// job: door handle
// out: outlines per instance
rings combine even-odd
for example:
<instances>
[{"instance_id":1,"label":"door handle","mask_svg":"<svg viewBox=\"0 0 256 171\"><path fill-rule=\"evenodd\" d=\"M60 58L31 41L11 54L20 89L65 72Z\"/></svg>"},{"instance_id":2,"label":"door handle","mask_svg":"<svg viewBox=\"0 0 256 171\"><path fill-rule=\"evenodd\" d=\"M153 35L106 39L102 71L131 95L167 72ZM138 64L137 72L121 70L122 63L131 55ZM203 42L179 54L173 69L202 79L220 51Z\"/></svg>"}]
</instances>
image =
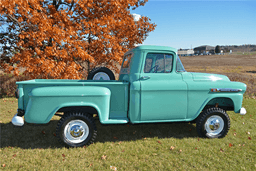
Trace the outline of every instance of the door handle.
<instances>
[{"instance_id":1,"label":"door handle","mask_svg":"<svg viewBox=\"0 0 256 171\"><path fill-rule=\"evenodd\" d=\"M150 79L150 76L144 76L141 78L145 80L146 79Z\"/></svg>"}]
</instances>

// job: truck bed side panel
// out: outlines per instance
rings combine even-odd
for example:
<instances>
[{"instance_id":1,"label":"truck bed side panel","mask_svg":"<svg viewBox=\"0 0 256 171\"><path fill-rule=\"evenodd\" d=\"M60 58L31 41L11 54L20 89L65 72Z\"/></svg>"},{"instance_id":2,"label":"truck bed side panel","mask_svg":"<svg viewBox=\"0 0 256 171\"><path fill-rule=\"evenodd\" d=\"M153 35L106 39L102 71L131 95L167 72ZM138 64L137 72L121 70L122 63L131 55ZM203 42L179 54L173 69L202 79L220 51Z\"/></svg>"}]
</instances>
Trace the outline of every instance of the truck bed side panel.
<instances>
[{"instance_id":1,"label":"truck bed side panel","mask_svg":"<svg viewBox=\"0 0 256 171\"><path fill-rule=\"evenodd\" d=\"M39 88L47 87L51 88L62 87L66 87L66 92L72 92L72 89L81 89L81 87L96 87L94 86L100 87L104 87L109 89L111 93L110 94L109 114L104 114L104 116L108 116L104 119L110 119L127 118L128 102L128 83L126 83L115 81L100 81L78 80L31 80L29 81L17 82L18 85L23 87L23 94L24 92L23 101L23 108L27 114L27 110L32 110L30 104L32 101L38 105L42 102L36 102L34 95L32 98L31 93L34 89ZM60 94L52 92L52 97L51 98L63 104L65 103L67 104L73 102L78 102L82 105L86 105L87 102L95 101L93 102L101 101L96 96L92 94L89 100L87 94L89 93L79 93L72 96L66 97L60 97L64 94L60 92L58 93ZM47 116L38 117L38 121L33 123L44 123L48 122L49 118L48 117L51 116L54 111L50 111L46 110L43 115L47 115L48 119L44 120ZM40 97L42 100L47 102L47 99L44 97ZM41 107L47 108L47 105L41 104ZM26 116L25 116L26 121L30 119ZM29 115L32 117L32 114ZM80 90L76 92L80 92ZM95 96L95 98L91 97Z\"/></svg>"}]
</instances>

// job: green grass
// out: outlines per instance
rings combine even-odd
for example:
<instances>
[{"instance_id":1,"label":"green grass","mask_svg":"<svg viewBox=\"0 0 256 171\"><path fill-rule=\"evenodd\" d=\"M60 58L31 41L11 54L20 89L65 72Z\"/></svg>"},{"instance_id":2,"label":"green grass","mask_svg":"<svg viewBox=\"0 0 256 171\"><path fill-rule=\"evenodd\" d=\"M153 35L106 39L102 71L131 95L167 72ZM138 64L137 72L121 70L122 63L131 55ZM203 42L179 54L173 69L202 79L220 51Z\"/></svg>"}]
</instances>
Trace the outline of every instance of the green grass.
<instances>
[{"instance_id":1,"label":"green grass","mask_svg":"<svg viewBox=\"0 0 256 171\"><path fill-rule=\"evenodd\" d=\"M245 98L243 105L247 110L247 115L243 116L232 112L228 112L231 119L231 127L227 137L220 139L206 139L198 138L194 124L184 123L141 124L139 125L116 125L102 126L97 119L96 121L98 132L98 136L95 143L87 147L79 148L65 148L58 143L55 136L55 128L59 118L55 116L49 124L45 125L36 125L26 124L22 127L14 127L10 122L17 109L17 100L14 98L2 98L0 101L1 143L0 154L0 170L111 170L109 166L113 166L120 170L221 170L256 170L256 132L255 128L256 116L256 99Z\"/></svg>"}]
</instances>

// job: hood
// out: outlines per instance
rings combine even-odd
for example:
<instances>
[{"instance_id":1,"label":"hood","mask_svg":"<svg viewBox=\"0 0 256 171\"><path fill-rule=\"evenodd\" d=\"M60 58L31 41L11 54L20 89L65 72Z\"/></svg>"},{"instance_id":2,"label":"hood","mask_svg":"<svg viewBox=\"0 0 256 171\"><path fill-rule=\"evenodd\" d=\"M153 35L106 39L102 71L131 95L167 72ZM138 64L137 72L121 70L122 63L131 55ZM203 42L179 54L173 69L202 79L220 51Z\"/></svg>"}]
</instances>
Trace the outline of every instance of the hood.
<instances>
[{"instance_id":1,"label":"hood","mask_svg":"<svg viewBox=\"0 0 256 171\"><path fill-rule=\"evenodd\" d=\"M230 81L228 77L224 75L215 74L205 73L191 73L194 81Z\"/></svg>"}]
</instances>

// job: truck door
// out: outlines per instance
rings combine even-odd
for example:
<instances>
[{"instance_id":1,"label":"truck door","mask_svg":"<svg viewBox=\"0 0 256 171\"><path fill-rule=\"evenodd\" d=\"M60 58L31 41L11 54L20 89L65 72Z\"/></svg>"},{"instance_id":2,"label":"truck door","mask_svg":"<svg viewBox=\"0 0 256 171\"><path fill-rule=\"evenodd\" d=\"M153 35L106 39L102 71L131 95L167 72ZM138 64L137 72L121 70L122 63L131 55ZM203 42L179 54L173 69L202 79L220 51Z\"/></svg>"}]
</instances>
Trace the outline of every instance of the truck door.
<instances>
[{"instance_id":1,"label":"truck door","mask_svg":"<svg viewBox=\"0 0 256 171\"><path fill-rule=\"evenodd\" d=\"M141 72L140 82L141 86L141 121L160 120L164 121L173 120L181 120L186 118L187 112L187 85L183 80L181 74L176 72L176 66L173 66L176 55L171 53L147 53L145 62L144 67Z\"/></svg>"}]
</instances>

